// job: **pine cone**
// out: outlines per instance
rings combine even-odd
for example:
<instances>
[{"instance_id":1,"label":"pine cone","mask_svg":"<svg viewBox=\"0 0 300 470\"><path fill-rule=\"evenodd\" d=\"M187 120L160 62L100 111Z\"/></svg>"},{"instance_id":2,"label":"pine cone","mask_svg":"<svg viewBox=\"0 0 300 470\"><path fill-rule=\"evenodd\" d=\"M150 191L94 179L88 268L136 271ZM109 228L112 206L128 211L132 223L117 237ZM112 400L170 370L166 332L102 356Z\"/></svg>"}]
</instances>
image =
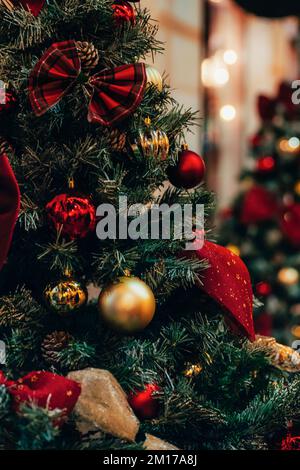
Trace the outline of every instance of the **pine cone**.
<instances>
[{"instance_id":1,"label":"pine cone","mask_svg":"<svg viewBox=\"0 0 300 470\"><path fill-rule=\"evenodd\" d=\"M96 67L99 61L99 55L98 51L92 43L86 42L77 41L76 44L77 49L78 53L81 63L82 70L87 71L88 71Z\"/></svg>"},{"instance_id":2,"label":"pine cone","mask_svg":"<svg viewBox=\"0 0 300 470\"><path fill-rule=\"evenodd\" d=\"M108 139L111 146L113 150L120 152L122 152L123 151L126 144L126 133L122 132L118 129L106 129L104 132L105 137Z\"/></svg>"},{"instance_id":3,"label":"pine cone","mask_svg":"<svg viewBox=\"0 0 300 470\"><path fill-rule=\"evenodd\" d=\"M68 332L62 331L54 331L46 336L43 341L41 347L43 359L49 364L54 365L59 365L59 353L65 349L73 338Z\"/></svg>"}]
</instances>

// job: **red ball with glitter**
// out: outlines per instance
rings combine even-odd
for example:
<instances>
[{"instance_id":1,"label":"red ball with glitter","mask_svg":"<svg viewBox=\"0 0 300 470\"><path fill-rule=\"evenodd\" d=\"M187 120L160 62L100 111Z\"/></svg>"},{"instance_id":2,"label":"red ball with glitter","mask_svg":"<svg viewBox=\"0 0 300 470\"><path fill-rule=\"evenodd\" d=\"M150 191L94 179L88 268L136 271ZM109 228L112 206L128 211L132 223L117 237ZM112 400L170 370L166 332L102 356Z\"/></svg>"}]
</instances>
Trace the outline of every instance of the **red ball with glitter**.
<instances>
[{"instance_id":1,"label":"red ball with glitter","mask_svg":"<svg viewBox=\"0 0 300 470\"><path fill-rule=\"evenodd\" d=\"M16 109L18 101L16 93L14 89L13 88L9 88L3 87L0 86L0 117L3 115L7 115L7 114L12 112Z\"/></svg>"},{"instance_id":2,"label":"red ball with glitter","mask_svg":"<svg viewBox=\"0 0 300 470\"><path fill-rule=\"evenodd\" d=\"M133 26L135 23L136 18L134 9L131 4L127 1L123 0L116 0L112 6L114 13L114 18L118 24L122 24L128 22L130 22Z\"/></svg>"},{"instance_id":3,"label":"red ball with glitter","mask_svg":"<svg viewBox=\"0 0 300 470\"><path fill-rule=\"evenodd\" d=\"M96 214L95 209L88 197L68 194L61 194L56 196L47 204L46 209L47 215L49 220L56 230L61 230L62 235L67 237L72 240L86 237L90 233L95 229L96 219Z\"/></svg>"},{"instance_id":4,"label":"red ball with glitter","mask_svg":"<svg viewBox=\"0 0 300 470\"><path fill-rule=\"evenodd\" d=\"M275 161L273 157L271 156L264 156L260 158L259 158L256 163L256 170L261 173L268 173L274 170L275 166Z\"/></svg>"},{"instance_id":5,"label":"red ball with glitter","mask_svg":"<svg viewBox=\"0 0 300 470\"><path fill-rule=\"evenodd\" d=\"M194 188L200 184L204 179L206 167L205 168L205 163L201 156L196 153L192 151L188 150L187 146L184 146L182 150L178 156L178 162L177 166L168 168L168 176L170 181L174 186L179 188L190 189Z\"/></svg>"},{"instance_id":6,"label":"red ball with glitter","mask_svg":"<svg viewBox=\"0 0 300 470\"><path fill-rule=\"evenodd\" d=\"M134 391L130 393L128 397L128 401L131 407L138 418L143 419L153 419L158 417L159 413L160 405L156 395L161 389L157 384L153 383L145 386L144 390L140 391Z\"/></svg>"}]
</instances>

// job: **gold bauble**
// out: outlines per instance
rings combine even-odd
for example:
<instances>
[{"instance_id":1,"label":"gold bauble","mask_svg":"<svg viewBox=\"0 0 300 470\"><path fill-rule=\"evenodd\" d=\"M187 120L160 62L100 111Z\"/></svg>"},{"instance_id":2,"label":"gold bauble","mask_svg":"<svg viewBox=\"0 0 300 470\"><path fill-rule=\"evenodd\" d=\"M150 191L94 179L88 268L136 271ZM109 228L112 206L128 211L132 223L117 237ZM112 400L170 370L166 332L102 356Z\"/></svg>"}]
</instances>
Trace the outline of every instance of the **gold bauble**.
<instances>
[{"instance_id":1,"label":"gold bauble","mask_svg":"<svg viewBox=\"0 0 300 470\"><path fill-rule=\"evenodd\" d=\"M166 160L167 156L168 157L170 146L169 139L167 135L164 131L160 130L157 131L158 141L158 146L159 148L158 153L158 157L162 160Z\"/></svg>"},{"instance_id":2,"label":"gold bauble","mask_svg":"<svg viewBox=\"0 0 300 470\"><path fill-rule=\"evenodd\" d=\"M291 286L297 284L299 280L299 273L297 269L290 267L288 268L283 268L279 271L277 276L279 281L280 282L285 285Z\"/></svg>"},{"instance_id":3,"label":"gold bauble","mask_svg":"<svg viewBox=\"0 0 300 470\"><path fill-rule=\"evenodd\" d=\"M169 151L170 146L169 139L166 133L159 129L157 130L151 127L151 118L146 118L144 122L145 128L139 130L138 145L144 157L150 157L150 156L164 160L168 157Z\"/></svg>"},{"instance_id":4,"label":"gold bauble","mask_svg":"<svg viewBox=\"0 0 300 470\"><path fill-rule=\"evenodd\" d=\"M163 82L161 74L153 66L146 64L146 73L148 86L153 85L157 87L158 91L160 91L160 93L163 89Z\"/></svg>"},{"instance_id":5,"label":"gold bauble","mask_svg":"<svg viewBox=\"0 0 300 470\"><path fill-rule=\"evenodd\" d=\"M63 316L67 316L75 312L80 308L86 304L88 296L86 288L80 282L71 278L69 279L62 280L56 283L49 284L44 291L44 295L47 305L55 312Z\"/></svg>"},{"instance_id":6,"label":"gold bauble","mask_svg":"<svg viewBox=\"0 0 300 470\"><path fill-rule=\"evenodd\" d=\"M156 305L155 298L153 292L143 281L136 277L120 277L117 281L104 288L99 297L98 305L101 318L112 327L122 332L133 333L142 330L151 322L155 313Z\"/></svg>"}]
</instances>

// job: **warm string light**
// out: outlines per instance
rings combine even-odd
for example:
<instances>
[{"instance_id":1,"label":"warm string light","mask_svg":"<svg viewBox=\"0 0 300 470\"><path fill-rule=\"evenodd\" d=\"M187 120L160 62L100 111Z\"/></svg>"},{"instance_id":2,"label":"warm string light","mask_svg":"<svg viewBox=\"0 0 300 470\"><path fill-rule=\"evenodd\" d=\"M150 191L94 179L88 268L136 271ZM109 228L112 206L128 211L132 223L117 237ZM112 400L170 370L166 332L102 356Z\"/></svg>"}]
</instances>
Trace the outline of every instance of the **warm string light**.
<instances>
[{"instance_id":1,"label":"warm string light","mask_svg":"<svg viewBox=\"0 0 300 470\"><path fill-rule=\"evenodd\" d=\"M223 57L224 62L228 65L233 65L237 62L238 58L237 54L233 49L229 49L224 52Z\"/></svg>"},{"instance_id":2,"label":"warm string light","mask_svg":"<svg viewBox=\"0 0 300 470\"><path fill-rule=\"evenodd\" d=\"M222 106L220 110L220 116L222 120L229 122L235 119L236 115L236 110L234 106L229 104Z\"/></svg>"}]
</instances>

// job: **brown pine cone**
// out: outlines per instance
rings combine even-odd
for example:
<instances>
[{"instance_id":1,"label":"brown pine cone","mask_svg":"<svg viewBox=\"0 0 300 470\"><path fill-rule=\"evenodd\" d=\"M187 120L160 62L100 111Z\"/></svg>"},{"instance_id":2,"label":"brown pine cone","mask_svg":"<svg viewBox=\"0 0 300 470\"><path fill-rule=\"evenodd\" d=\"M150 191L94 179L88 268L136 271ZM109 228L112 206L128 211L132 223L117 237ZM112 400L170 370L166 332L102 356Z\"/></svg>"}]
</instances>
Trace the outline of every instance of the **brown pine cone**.
<instances>
[{"instance_id":1,"label":"brown pine cone","mask_svg":"<svg viewBox=\"0 0 300 470\"><path fill-rule=\"evenodd\" d=\"M123 132L118 129L106 129L104 132L105 137L108 139L111 146L113 150L120 152L122 152L123 151L126 144L126 133Z\"/></svg>"},{"instance_id":2,"label":"brown pine cone","mask_svg":"<svg viewBox=\"0 0 300 470\"><path fill-rule=\"evenodd\" d=\"M68 332L62 331L54 331L46 336L43 341L41 347L43 359L49 364L54 365L59 365L59 353L67 347L70 342L74 339Z\"/></svg>"},{"instance_id":3,"label":"brown pine cone","mask_svg":"<svg viewBox=\"0 0 300 470\"><path fill-rule=\"evenodd\" d=\"M76 46L81 63L82 70L87 71L88 71L96 67L99 61L99 55L98 51L92 43L87 42L77 41Z\"/></svg>"}]
</instances>

